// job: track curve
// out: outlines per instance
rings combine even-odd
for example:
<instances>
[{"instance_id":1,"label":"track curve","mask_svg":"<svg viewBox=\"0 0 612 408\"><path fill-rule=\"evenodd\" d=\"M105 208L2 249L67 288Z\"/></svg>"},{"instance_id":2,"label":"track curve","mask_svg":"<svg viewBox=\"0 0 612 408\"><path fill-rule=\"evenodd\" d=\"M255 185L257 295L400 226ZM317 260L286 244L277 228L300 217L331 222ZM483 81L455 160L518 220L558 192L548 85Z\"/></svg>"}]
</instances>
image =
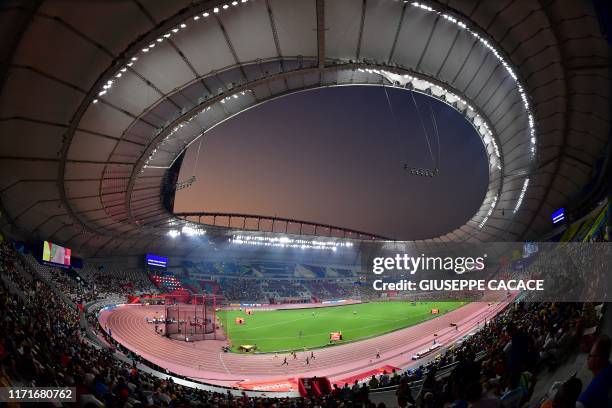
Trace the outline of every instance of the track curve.
<instances>
[{"instance_id":1,"label":"track curve","mask_svg":"<svg viewBox=\"0 0 612 408\"><path fill-rule=\"evenodd\" d=\"M474 330L486 320L490 319L506 307L507 302L491 303L474 302L446 314L420 324L376 337L355 342L316 350L316 358L307 366L302 352L295 361L288 356L289 365L281 366L285 354L263 354L247 355L222 352L221 347L227 343L218 339L190 343L170 339L155 333L154 326L146 322L145 317L152 318L156 312L164 314L164 306L122 305L100 312L99 319L101 326L110 328L113 338L128 349L150 361L177 374L215 385L249 388L248 383L291 383L296 377L309 376L326 376L333 382L356 376L377 367L390 366L404 368L421 363L410 360L413 354L430 345L435 337L444 346L450 345ZM458 323L459 329L451 327L449 323ZM380 350L380 358L376 358L376 352Z\"/></svg>"}]
</instances>

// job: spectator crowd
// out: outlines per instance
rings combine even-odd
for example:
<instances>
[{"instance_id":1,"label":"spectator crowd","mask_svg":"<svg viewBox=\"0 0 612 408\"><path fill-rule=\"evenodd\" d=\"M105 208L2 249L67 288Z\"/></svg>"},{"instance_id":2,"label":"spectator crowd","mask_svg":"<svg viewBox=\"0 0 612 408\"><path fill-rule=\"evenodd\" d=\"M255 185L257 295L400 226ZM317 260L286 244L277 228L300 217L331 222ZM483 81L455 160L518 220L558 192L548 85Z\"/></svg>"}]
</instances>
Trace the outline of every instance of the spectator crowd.
<instances>
[{"instance_id":1,"label":"spectator crowd","mask_svg":"<svg viewBox=\"0 0 612 408\"><path fill-rule=\"evenodd\" d=\"M0 244L0 273L3 278L0 285L0 378L4 384L27 386L75 386L80 405L89 407L186 406L224 407L372 407L372 390L393 386L399 407L413 406L426 408L463 407L488 407L519 408L530 401L539 373L554 370L563 363L569 353L582 345L584 328L594 325L596 314L592 304L566 303L513 303L503 312L490 321L484 323L482 329L458 345L449 349L436 359L413 370L385 373L371 378L366 382L335 386L331 394L319 397L289 398L257 398L205 391L180 385L164 375L154 376L138 368L135 357L132 363L118 359L115 345L103 346L88 337L78 308L63 299L49 284L73 301L89 300L86 285L77 285L60 271L50 271L45 279L40 279L40 270L30 267L7 243ZM609 362L610 339L604 336L594 342L587 358L594 380L584 386L572 378L564 382L553 396L543 402L542 407L568 407L603 408L609 406L607 398L612 384L612 369ZM242 284L231 289L243 295L256 289L245 279ZM19 292L11 291L7 281L18 288ZM421 383L417 393L414 386Z\"/></svg>"}]
</instances>

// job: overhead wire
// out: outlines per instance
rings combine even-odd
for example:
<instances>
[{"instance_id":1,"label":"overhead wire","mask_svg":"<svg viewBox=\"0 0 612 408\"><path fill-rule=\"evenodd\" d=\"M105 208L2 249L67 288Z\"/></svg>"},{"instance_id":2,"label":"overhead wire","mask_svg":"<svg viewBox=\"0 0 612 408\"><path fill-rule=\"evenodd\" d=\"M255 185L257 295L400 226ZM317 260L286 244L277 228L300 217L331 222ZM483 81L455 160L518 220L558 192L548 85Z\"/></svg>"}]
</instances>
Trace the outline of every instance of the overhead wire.
<instances>
[{"instance_id":1,"label":"overhead wire","mask_svg":"<svg viewBox=\"0 0 612 408\"><path fill-rule=\"evenodd\" d=\"M414 96L414 92L410 91L411 96L418 116L420 121L430 154L430 156L435 167L435 160L431 145L425 125L421 114Z\"/></svg>"},{"instance_id":2,"label":"overhead wire","mask_svg":"<svg viewBox=\"0 0 612 408\"><path fill-rule=\"evenodd\" d=\"M387 88L384 83L384 78L382 81L382 85L387 101L390 112L395 124L396 129L395 133L398 145L401 151L401 155L406 158L407 154L406 147L402 143L400 135L401 128L398 120L393 109L391 101L388 93Z\"/></svg>"},{"instance_id":3,"label":"overhead wire","mask_svg":"<svg viewBox=\"0 0 612 408\"><path fill-rule=\"evenodd\" d=\"M429 101L429 106L432 119L432 121L434 132L436 136L437 146L437 161L434 166L435 170L438 170L440 165L440 157L441 153L440 140L438 128L436 119L432 106L431 101Z\"/></svg>"},{"instance_id":4,"label":"overhead wire","mask_svg":"<svg viewBox=\"0 0 612 408\"><path fill-rule=\"evenodd\" d=\"M197 169L197 164L198 166L200 152L203 136L200 136L200 140L198 146L196 157L196 159L194 163L194 167L192 172L192 176L193 174L195 177L195 173Z\"/></svg>"},{"instance_id":5,"label":"overhead wire","mask_svg":"<svg viewBox=\"0 0 612 408\"><path fill-rule=\"evenodd\" d=\"M199 160L201 146L202 144L202 136L201 136L198 144L198 148L196 153L196 157L193 166L192 175L183 181L179 181L175 184L174 188L176 191L184 189L190 187L197 180L196 173L197 168Z\"/></svg>"}]
</instances>

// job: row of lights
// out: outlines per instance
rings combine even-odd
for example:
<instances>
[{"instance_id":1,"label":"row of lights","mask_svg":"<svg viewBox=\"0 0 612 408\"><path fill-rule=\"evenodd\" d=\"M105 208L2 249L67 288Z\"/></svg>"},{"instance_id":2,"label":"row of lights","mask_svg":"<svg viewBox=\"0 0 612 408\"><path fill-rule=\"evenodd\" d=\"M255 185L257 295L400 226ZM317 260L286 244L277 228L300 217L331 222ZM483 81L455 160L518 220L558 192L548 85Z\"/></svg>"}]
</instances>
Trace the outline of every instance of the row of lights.
<instances>
[{"instance_id":1,"label":"row of lights","mask_svg":"<svg viewBox=\"0 0 612 408\"><path fill-rule=\"evenodd\" d=\"M456 25L462 30L466 30L474 37L485 47L491 51L515 82L525 110L528 118L530 141L530 152L532 159L535 155L537 142L534 117L532 113L527 95L518 77L510 65L506 61L501 54L488 40L484 38L475 31L467 27L467 24L453 16L436 10L429 6L418 2L411 2L412 6L419 8L428 12L434 12L441 16L446 20ZM523 187L515 208L514 213L516 213L520 207L530 180L527 178L524 182Z\"/></svg>"},{"instance_id":2,"label":"row of lights","mask_svg":"<svg viewBox=\"0 0 612 408\"><path fill-rule=\"evenodd\" d=\"M141 169L140 173L143 173L145 168L150 167L149 164L153 159L158 150L158 148L166 143L169 143L173 136L181 129L186 126L198 116L202 112L210 110L210 106L206 109L205 109L197 114L192 115L191 117L179 124L175 126L161 142L158 147L154 148L145 162L142 169Z\"/></svg>"},{"instance_id":3,"label":"row of lights","mask_svg":"<svg viewBox=\"0 0 612 408\"><path fill-rule=\"evenodd\" d=\"M336 251L340 248L349 248L353 246L353 242L331 241L322 241L318 239L314 239L310 240L306 239L295 239L287 237L276 237L249 235L234 235L229 241L234 244L270 247L308 249L327 250Z\"/></svg>"},{"instance_id":4,"label":"row of lights","mask_svg":"<svg viewBox=\"0 0 612 408\"><path fill-rule=\"evenodd\" d=\"M113 75L113 79L108 80L98 92L98 97L101 97L107 94L109 90L110 90L129 68L133 66L136 61L138 61L138 56L133 56L127 64L123 66ZM151 51L158 44L170 38L170 37L187 28L186 22L182 22L146 46L141 49L140 54L145 54ZM201 14L201 17L206 18L213 14L217 14L221 12L221 10L226 10L230 8L230 4L235 7L242 3L246 3L250 0L235 0L230 3L226 4L219 7L215 7L210 10L206 11ZM193 17L194 22L200 20L200 14ZM95 104L99 102L97 98L91 102Z\"/></svg>"},{"instance_id":5,"label":"row of lights","mask_svg":"<svg viewBox=\"0 0 612 408\"><path fill-rule=\"evenodd\" d=\"M516 213L519 209L522 203L528 187L530 180L531 179L527 178L524 181L520 194L514 209L512 213Z\"/></svg>"},{"instance_id":6,"label":"row of lights","mask_svg":"<svg viewBox=\"0 0 612 408\"><path fill-rule=\"evenodd\" d=\"M169 143L173 136L179 131L186 126L201 114L205 113L211 110L213 108L211 106L207 106L198 112L194 114L184 121L174 127L168 134L161 142L159 146ZM229 100L237 99L248 94L252 94L254 92L250 89L246 89L223 98L220 102L224 104ZM150 167L149 164L154 158L156 151L157 153L158 148L156 147L149 156L140 172L140 173L144 173L144 168ZM195 137L194 140L203 135L203 131ZM187 143L185 140L184 142L185 146Z\"/></svg>"},{"instance_id":7,"label":"row of lights","mask_svg":"<svg viewBox=\"0 0 612 408\"><path fill-rule=\"evenodd\" d=\"M486 216L483 219L479 225L479 229L482 229L484 225L485 225L489 218L492 214L494 210L498 200L498 195L496 195L493 199L492 201L489 209Z\"/></svg>"},{"instance_id":8,"label":"row of lights","mask_svg":"<svg viewBox=\"0 0 612 408\"><path fill-rule=\"evenodd\" d=\"M247 93L252 93L252 90L249 89L230 95L222 99L220 102L224 104L228 101L232 99L237 99L241 96L247 95L245 94Z\"/></svg>"},{"instance_id":9,"label":"row of lights","mask_svg":"<svg viewBox=\"0 0 612 408\"><path fill-rule=\"evenodd\" d=\"M207 233L206 232L206 231L202 229L198 228L194 226L184 225L181 230L173 229L169 230L166 234L172 238L175 238L182 235L191 237L196 236L201 236Z\"/></svg>"},{"instance_id":10,"label":"row of lights","mask_svg":"<svg viewBox=\"0 0 612 408\"><path fill-rule=\"evenodd\" d=\"M464 114L471 122L480 135L486 146L491 145L493 152L497 158L490 155L490 162L491 166L501 170L501 156L500 151L492 132L487 123L473 107L464 99L440 86L429 81L406 74L402 75L396 74L386 70L373 69L367 68L360 68L356 71L366 73L377 74L386 77L390 82L403 84L404 87L410 86L418 91L425 92L430 91L429 94L433 97L451 105Z\"/></svg>"},{"instance_id":11,"label":"row of lights","mask_svg":"<svg viewBox=\"0 0 612 408\"><path fill-rule=\"evenodd\" d=\"M516 75L510 66L501 55L487 40L471 29L463 22L451 15L438 11L427 5L417 2L411 2L412 6L419 8L428 12L434 12L441 16L446 20L454 24L461 29L467 31L473 35L479 42L493 53L516 83L520 95L528 115L531 140L531 155L535 155L536 138L535 133L535 126L533 116L530 110L529 102L526 94ZM138 59L135 55L126 66L121 67L118 72L114 75L114 79L109 80L98 93L99 97L105 95L112 87L115 83ZM169 31L141 50L142 53L147 53L156 46L156 42L160 43L177 33L182 29L187 28L187 24L183 22ZM487 124L474 112L474 119L479 118L482 125L478 127L479 133L489 137L486 139L493 144L495 153L498 158L500 157L499 149ZM220 7L214 7L211 11L215 14L230 8L230 4L225 4ZM460 98L451 94L455 98L467 105L468 109L474 111L471 107ZM210 11L203 12L201 17L205 18L211 16ZM516 208L519 209L524 193L519 198ZM152 158L157 149L155 149L146 162L145 167ZM239 6L239 1L232 1L231 6ZM198 21L201 16L197 15L193 17L194 21ZM497 167L501 170L501 163L496 163ZM527 178L524 184L525 190L528 184ZM450 92L443 90L446 97ZM241 0L240 3L245 3L249 0ZM98 99L94 99L92 103L97 103ZM228 97L221 101L225 103ZM438 85L430 84L433 87ZM371 69L367 72L373 72Z\"/></svg>"}]
</instances>

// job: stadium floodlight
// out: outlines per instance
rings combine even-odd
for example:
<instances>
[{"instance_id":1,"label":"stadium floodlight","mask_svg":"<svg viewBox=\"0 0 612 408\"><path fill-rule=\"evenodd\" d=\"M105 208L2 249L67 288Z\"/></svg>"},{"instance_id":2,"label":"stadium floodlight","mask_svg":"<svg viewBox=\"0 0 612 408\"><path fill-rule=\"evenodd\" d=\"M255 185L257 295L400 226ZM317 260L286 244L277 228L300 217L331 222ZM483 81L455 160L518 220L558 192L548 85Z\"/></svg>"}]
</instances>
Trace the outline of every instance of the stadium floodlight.
<instances>
[{"instance_id":1,"label":"stadium floodlight","mask_svg":"<svg viewBox=\"0 0 612 408\"><path fill-rule=\"evenodd\" d=\"M200 236L205 234L205 232L206 231L186 225L182 227L181 233L188 236Z\"/></svg>"},{"instance_id":2,"label":"stadium floodlight","mask_svg":"<svg viewBox=\"0 0 612 408\"><path fill-rule=\"evenodd\" d=\"M171 238L175 238L180 235L180 232L177 230L170 230L169 229L168 234Z\"/></svg>"},{"instance_id":3,"label":"stadium floodlight","mask_svg":"<svg viewBox=\"0 0 612 408\"><path fill-rule=\"evenodd\" d=\"M349 248L353 246L352 242L336 241L324 241L319 238L309 239L300 238L296 239L284 236L282 237L278 237L251 235L235 235L230 239L230 243L242 245L257 246L283 248L310 249L323 250L329 250L335 252L340 248Z\"/></svg>"}]
</instances>

